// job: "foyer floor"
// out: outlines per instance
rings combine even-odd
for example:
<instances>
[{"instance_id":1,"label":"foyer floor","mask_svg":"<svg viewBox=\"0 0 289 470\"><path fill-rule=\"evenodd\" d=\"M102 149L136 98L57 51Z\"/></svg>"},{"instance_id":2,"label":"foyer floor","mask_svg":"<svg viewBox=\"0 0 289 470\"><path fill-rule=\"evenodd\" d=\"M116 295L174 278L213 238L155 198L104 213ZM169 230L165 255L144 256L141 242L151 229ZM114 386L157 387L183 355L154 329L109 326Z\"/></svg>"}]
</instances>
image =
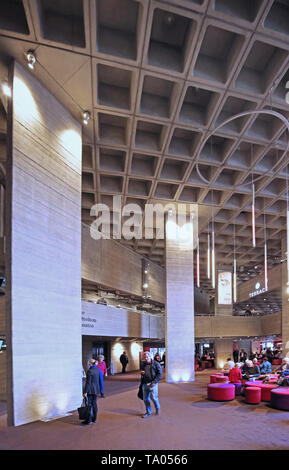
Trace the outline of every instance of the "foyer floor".
<instances>
[{"instance_id":1,"label":"foyer floor","mask_svg":"<svg viewBox=\"0 0 289 470\"><path fill-rule=\"evenodd\" d=\"M252 405L245 404L242 395L231 402L209 402L206 397L206 386L212 371L204 371L196 374L195 383L175 384L160 383L159 388L161 415L152 417L146 420L141 419L144 409L143 402L136 398L140 375L136 373L121 374L108 378L105 382L106 398L98 400L99 414L98 423L82 428L76 411L70 416L48 422L37 422L13 428L6 425L6 412L4 403L0 403L0 450L7 450L77 450L86 449L117 450L196 450L226 450L289 449L289 412L272 409L268 404Z\"/></svg>"}]
</instances>

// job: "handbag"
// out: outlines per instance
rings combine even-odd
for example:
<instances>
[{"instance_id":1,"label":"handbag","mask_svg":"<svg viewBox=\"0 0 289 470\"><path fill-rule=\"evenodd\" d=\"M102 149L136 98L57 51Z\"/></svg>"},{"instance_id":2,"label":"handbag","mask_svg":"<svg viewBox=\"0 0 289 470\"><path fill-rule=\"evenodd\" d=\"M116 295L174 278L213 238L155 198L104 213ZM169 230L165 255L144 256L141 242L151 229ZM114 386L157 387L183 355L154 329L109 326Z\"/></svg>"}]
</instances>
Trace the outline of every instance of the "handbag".
<instances>
[{"instance_id":1,"label":"handbag","mask_svg":"<svg viewBox=\"0 0 289 470\"><path fill-rule=\"evenodd\" d=\"M139 399L143 400L143 395L142 384L140 384L137 396Z\"/></svg>"},{"instance_id":2,"label":"handbag","mask_svg":"<svg viewBox=\"0 0 289 470\"><path fill-rule=\"evenodd\" d=\"M81 407L78 408L78 413L80 421L81 420L88 421L90 416L91 411L91 407L88 404L88 402L87 397L84 397L83 400Z\"/></svg>"}]
</instances>

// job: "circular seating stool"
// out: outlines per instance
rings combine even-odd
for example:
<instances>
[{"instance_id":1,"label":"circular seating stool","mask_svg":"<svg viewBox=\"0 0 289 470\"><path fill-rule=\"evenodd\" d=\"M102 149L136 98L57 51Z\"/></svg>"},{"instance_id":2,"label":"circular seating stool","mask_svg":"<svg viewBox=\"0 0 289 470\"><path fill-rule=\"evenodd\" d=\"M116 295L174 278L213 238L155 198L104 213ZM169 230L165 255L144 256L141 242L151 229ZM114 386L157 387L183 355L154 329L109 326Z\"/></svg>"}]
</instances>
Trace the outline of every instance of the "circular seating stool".
<instances>
[{"instance_id":1,"label":"circular seating stool","mask_svg":"<svg viewBox=\"0 0 289 470\"><path fill-rule=\"evenodd\" d=\"M248 387L260 387L261 384L262 386L263 382L261 381L245 381L244 386L246 387L250 386Z\"/></svg>"},{"instance_id":2,"label":"circular seating stool","mask_svg":"<svg viewBox=\"0 0 289 470\"><path fill-rule=\"evenodd\" d=\"M229 381L227 376L216 376L215 379L215 383L228 383Z\"/></svg>"},{"instance_id":3,"label":"circular seating stool","mask_svg":"<svg viewBox=\"0 0 289 470\"><path fill-rule=\"evenodd\" d=\"M271 391L276 388L278 388L278 385L274 384L263 384L260 386L261 390L261 401L271 401Z\"/></svg>"},{"instance_id":4,"label":"circular seating stool","mask_svg":"<svg viewBox=\"0 0 289 470\"><path fill-rule=\"evenodd\" d=\"M236 386L235 387L235 396L241 395L242 387L242 383L236 383L232 385Z\"/></svg>"},{"instance_id":5,"label":"circular seating stool","mask_svg":"<svg viewBox=\"0 0 289 470\"><path fill-rule=\"evenodd\" d=\"M210 377L210 383L216 383L216 377L217 377L223 376L223 374L219 374L215 373L217 374L212 374Z\"/></svg>"},{"instance_id":6,"label":"circular seating stool","mask_svg":"<svg viewBox=\"0 0 289 470\"><path fill-rule=\"evenodd\" d=\"M207 387L207 398L214 401L230 401L234 399L235 397L235 388L234 384L214 383L216 384L208 384Z\"/></svg>"},{"instance_id":7,"label":"circular seating stool","mask_svg":"<svg viewBox=\"0 0 289 470\"><path fill-rule=\"evenodd\" d=\"M289 388L287 387L279 387L271 391L271 406L277 409L289 411Z\"/></svg>"},{"instance_id":8,"label":"circular seating stool","mask_svg":"<svg viewBox=\"0 0 289 470\"><path fill-rule=\"evenodd\" d=\"M251 387L247 386L245 390L245 399L246 403L251 404L259 404L261 401L261 388L257 387Z\"/></svg>"}]
</instances>

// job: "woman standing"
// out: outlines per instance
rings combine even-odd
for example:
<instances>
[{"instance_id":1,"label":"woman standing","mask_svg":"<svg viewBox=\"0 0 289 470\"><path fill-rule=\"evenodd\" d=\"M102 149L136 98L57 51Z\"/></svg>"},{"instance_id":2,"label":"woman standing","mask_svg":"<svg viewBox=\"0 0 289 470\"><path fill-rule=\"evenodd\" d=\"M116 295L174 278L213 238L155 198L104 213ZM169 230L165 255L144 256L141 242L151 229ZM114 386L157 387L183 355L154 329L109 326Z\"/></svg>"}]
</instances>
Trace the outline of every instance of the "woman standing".
<instances>
[{"instance_id":1,"label":"woman standing","mask_svg":"<svg viewBox=\"0 0 289 470\"><path fill-rule=\"evenodd\" d=\"M97 358L97 367L102 373L103 377L108 375L107 372L107 368L106 364L104 360L104 356L102 355L98 355ZM102 382L101 393L101 397L104 398L105 396L103 390L103 380Z\"/></svg>"}]
</instances>

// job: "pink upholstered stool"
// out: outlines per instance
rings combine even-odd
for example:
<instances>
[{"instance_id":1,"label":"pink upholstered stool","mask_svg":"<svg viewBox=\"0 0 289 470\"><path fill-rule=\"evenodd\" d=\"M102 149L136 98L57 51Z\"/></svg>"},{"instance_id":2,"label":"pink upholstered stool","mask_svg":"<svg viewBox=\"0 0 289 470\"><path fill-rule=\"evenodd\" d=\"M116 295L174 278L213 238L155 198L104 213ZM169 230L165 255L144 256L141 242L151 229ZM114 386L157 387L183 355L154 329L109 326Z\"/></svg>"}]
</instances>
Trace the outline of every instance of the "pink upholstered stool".
<instances>
[{"instance_id":1,"label":"pink upholstered stool","mask_svg":"<svg viewBox=\"0 0 289 470\"><path fill-rule=\"evenodd\" d=\"M218 401L229 401L234 399L235 397L235 388L234 384L214 383L216 384L208 384L207 387L207 398L211 400Z\"/></svg>"},{"instance_id":2,"label":"pink upholstered stool","mask_svg":"<svg viewBox=\"0 0 289 470\"><path fill-rule=\"evenodd\" d=\"M215 383L228 383L229 381L228 377L226 376L216 376L215 379Z\"/></svg>"},{"instance_id":3,"label":"pink upholstered stool","mask_svg":"<svg viewBox=\"0 0 289 470\"><path fill-rule=\"evenodd\" d=\"M245 389L245 399L246 403L251 404L259 404L261 400L261 388L257 387L248 387L248 385Z\"/></svg>"},{"instance_id":4,"label":"pink upholstered stool","mask_svg":"<svg viewBox=\"0 0 289 470\"><path fill-rule=\"evenodd\" d=\"M275 384L263 384L260 386L261 390L261 400L264 401L271 401L271 391L279 386Z\"/></svg>"},{"instance_id":5,"label":"pink upholstered stool","mask_svg":"<svg viewBox=\"0 0 289 470\"><path fill-rule=\"evenodd\" d=\"M210 377L210 383L216 383L216 378L219 377L223 377L223 374L218 374L219 373L215 374L212 374Z\"/></svg>"},{"instance_id":6,"label":"pink upholstered stool","mask_svg":"<svg viewBox=\"0 0 289 470\"><path fill-rule=\"evenodd\" d=\"M279 387L271 391L271 406L277 409L289 411L289 387Z\"/></svg>"}]
</instances>

